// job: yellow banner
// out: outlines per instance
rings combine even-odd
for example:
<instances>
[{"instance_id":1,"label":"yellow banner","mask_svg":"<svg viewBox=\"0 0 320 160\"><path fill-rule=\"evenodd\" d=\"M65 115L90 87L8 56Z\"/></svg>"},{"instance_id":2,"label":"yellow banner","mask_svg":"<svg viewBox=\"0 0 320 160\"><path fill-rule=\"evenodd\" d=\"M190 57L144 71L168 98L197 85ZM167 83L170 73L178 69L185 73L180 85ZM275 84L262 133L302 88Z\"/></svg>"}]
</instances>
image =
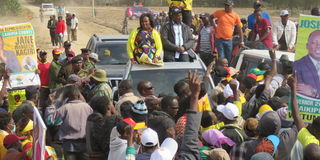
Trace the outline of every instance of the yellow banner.
<instances>
[{"instance_id":1,"label":"yellow banner","mask_svg":"<svg viewBox=\"0 0 320 160\"><path fill-rule=\"evenodd\" d=\"M34 32L33 26L29 23L22 23L20 24L14 24L10 25L0 26L0 64L5 64L5 68L11 72L12 72L10 80L9 88L24 87L30 85L39 85L39 76L34 73L37 68L37 57ZM1 69L0 72L4 72Z\"/></svg>"},{"instance_id":2,"label":"yellow banner","mask_svg":"<svg viewBox=\"0 0 320 160\"><path fill-rule=\"evenodd\" d=\"M37 57L36 53L35 42L34 31L31 23L26 23L22 24L10 25L4 26L0 26L0 61L6 64L6 68L13 72L27 72L34 71L37 66Z\"/></svg>"}]
</instances>

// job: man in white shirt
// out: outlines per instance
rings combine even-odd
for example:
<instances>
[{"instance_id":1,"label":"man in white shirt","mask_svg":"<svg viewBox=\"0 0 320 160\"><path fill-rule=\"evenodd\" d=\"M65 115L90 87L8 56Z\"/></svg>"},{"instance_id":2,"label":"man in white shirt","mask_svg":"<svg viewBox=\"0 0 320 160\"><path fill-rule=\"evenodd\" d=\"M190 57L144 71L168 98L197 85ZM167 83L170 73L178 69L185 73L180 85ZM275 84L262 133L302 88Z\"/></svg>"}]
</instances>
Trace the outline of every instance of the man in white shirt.
<instances>
[{"instance_id":1,"label":"man in white shirt","mask_svg":"<svg viewBox=\"0 0 320 160\"><path fill-rule=\"evenodd\" d=\"M72 41L77 41L77 35L78 23L78 19L77 19L75 14L72 15L71 24L71 37Z\"/></svg>"},{"instance_id":2,"label":"man in white shirt","mask_svg":"<svg viewBox=\"0 0 320 160\"><path fill-rule=\"evenodd\" d=\"M295 23L293 21L289 20L289 12L286 10L282 10L280 13L281 21L275 22L272 29L273 31L273 44L276 49L285 51L294 52L295 48L296 38L296 34L297 32Z\"/></svg>"}]
</instances>

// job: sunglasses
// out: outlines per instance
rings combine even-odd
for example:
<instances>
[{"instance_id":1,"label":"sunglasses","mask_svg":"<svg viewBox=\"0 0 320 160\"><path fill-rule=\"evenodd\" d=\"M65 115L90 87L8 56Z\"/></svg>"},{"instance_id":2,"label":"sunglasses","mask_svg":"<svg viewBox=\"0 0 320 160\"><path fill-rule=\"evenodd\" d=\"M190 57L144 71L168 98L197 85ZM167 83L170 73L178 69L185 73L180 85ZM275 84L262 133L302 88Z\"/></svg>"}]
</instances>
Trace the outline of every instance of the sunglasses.
<instances>
[{"instance_id":1,"label":"sunglasses","mask_svg":"<svg viewBox=\"0 0 320 160\"><path fill-rule=\"evenodd\" d=\"M151 86L152 87L144 88L147 90L151 90L155 88Z\"/></svg>"}]
</instances>

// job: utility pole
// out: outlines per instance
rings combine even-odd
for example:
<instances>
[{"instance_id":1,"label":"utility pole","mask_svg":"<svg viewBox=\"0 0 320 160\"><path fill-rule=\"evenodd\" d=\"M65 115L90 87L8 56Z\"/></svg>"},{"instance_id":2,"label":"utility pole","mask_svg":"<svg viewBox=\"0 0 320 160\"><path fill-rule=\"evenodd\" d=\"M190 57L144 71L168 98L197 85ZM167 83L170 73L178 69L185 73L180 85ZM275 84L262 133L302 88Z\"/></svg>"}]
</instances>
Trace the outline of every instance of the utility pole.
<instances>
[{"instance_id":1,"label":"utility pole","mask_svg":"<svg viewBox=\"0 0 320 160\"><path fill-rule=\"evenodd\" d=\"M94 19L95 17L95 0L92 0L92 13Z\"/></svg>"}]
</instances>

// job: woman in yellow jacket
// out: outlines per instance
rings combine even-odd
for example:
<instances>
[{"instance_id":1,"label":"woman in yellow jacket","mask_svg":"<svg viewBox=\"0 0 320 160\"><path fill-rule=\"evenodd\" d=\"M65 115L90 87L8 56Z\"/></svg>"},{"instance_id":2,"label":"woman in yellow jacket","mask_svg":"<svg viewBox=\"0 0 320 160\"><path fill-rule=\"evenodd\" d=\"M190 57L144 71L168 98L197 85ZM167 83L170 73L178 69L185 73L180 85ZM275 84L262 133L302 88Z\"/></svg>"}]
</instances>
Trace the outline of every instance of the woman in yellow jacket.
<instances>
[{"instance_id":1,"label":"woman in yellow jacket","mask_svg":"<svg viewBox=\"0 0 320 160\"><path fill-rule=\"evenodd\" d=\"M160 35L157 30L154 29L154 23L153 18L151 14L143 14L140 18L140 27L132 31L129 37L127 44L127 49L128 55L130 59L133 64L137 63L142 64L149 64L162 63L162 59L161 56L163 52L162 44Z\"/></svg>"}]
</instances>

